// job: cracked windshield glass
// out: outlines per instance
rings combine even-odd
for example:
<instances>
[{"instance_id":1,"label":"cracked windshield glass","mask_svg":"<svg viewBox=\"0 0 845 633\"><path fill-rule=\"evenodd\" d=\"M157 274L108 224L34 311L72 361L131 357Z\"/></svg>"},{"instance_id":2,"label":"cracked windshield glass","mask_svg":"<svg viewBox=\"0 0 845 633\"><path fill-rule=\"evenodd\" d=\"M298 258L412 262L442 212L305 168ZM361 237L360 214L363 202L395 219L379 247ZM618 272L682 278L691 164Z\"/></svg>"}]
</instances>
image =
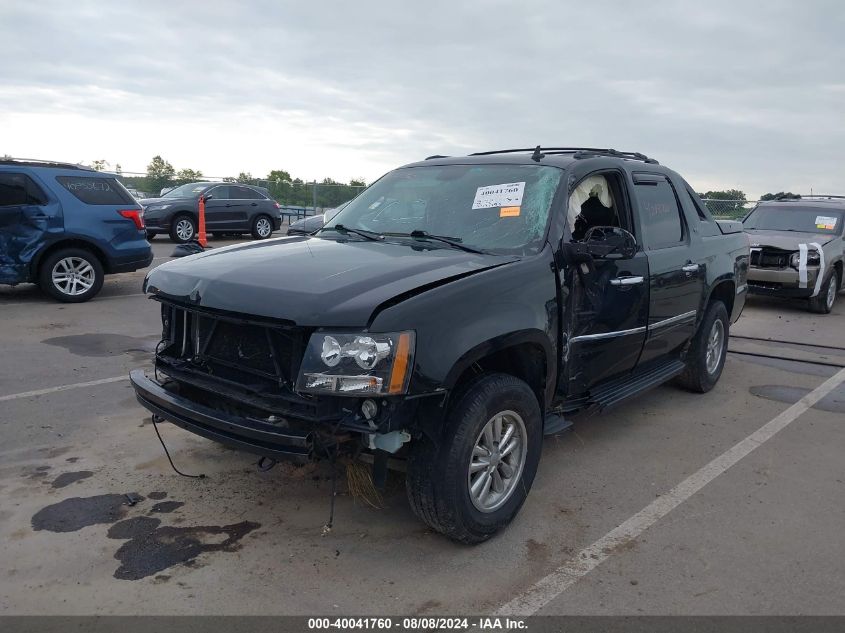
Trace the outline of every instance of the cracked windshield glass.
<instances>
[{"instance_id":1,"label":"cracked windshield glass","mask_svg":"<svg viewBox=\"0 0 845 633\"><path fill-rule=\"evenodd\" d=\"M527 254L540 250L545 233L551 202L562 172L554 167L526 165L445 165L399 169L389 173L364 192L327 224L327 229L339 225L344 229L376 232L400 239L414 231L424 231L427 235L445 237L475 249L506 254Z\"/></svg>"}]
</instances>

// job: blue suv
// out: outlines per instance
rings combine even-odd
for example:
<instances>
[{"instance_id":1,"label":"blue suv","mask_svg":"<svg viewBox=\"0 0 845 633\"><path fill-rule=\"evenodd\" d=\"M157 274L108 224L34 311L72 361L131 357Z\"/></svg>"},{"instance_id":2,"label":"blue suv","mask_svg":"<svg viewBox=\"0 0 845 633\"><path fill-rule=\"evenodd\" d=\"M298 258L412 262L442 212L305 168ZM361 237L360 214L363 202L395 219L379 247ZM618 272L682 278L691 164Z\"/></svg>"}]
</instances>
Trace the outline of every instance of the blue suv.
<instances>
[{"instance_id":1,"label":"blue suv","mask_svg":"<svg viewBox=\"0 0 845 633\"><path fill-rule=\"evenodd\" d=\"M3 159L0 163L0 283L13 285L28 282L38 283L43 291L62 302L83 302L95 296L101 288L106 274L134 271L148 266L153 258L151 247L146 238L142 208L114 176L75 165Z\"/></svg>"}]
</instances>

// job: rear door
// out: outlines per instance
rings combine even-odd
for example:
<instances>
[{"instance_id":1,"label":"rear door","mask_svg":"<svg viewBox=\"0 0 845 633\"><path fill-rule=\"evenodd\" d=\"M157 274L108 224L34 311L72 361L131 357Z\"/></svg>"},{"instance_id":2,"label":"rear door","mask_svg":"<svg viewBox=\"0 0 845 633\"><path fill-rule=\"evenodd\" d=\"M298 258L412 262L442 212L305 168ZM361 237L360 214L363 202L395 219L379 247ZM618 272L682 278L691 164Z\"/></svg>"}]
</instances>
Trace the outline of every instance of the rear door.
<instances>
[{"instance_id":1,"label":"rear door","mask_svg":"<svg viewBox=\"0 0 845 633\"><path fill-rule=\"evenodd\" d=\"M206 200L205 206L206 222L206 226L209 231L232 228L230 189L229 185L220 185L211 188L206 191L204 195L211 196L211 200Z\"/></svg>"},{"instance_id":2,"label":"rear door","mask_svg":"<svg viewBox=\"0 0 845 633\"><path fill-rule=\"evenodd\" d=\"M633 179L641 241L648 259L650 273L649 290L649 314L646 339L640 362L644 363L672 353L694 335L697 314L704 290L704 272L700 263L694 260L690 246L691 236L676 189L666 175L660 173L634 172Z\"/></svg>"},{"instance_id":3,"label":"rear door","mask_svg":"<svg viewBox=\"0 0 845 633\"><path fill-rule=\"evenodd\" d=\"M45 191L26 174L14 172L0 172L0 283L15 283L27 281L29 276L29 264L35 254L45 241L50 228L59 228L61 223L60 207L56 202L51 203Z\"/></svg>"},{"instance_id":4,"label":"rear door","mask_svg":"<svg viewBox=\"0 0 845 633\"><path fill-rule=\"evenodd\" d=\"M233 220L239 230L247 231L251 229L250 222L253 213L257 210L258 204L258 199L263 197L248 187L233 185L230 187L231 191L232 214Z\"/></svg>"}]
</instances>

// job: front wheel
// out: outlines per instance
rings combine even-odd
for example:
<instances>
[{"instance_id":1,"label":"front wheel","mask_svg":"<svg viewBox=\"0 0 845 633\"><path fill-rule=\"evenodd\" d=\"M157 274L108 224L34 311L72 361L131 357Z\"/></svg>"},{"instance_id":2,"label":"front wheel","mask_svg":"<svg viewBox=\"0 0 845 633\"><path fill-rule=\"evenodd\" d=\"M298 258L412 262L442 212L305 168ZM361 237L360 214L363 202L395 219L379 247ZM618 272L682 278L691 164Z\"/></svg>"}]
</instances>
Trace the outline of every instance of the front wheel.
<instances>
[{"instance_id":1,"label":"front wheel","mask_svg":"<svg viewBox=\"0 0 845 633\"><path fill-rule=\"evenodd\" d=\"M692 391L703 393L710 391L718 381L723 369L726 357L729 333L729 318L725 305L720 301L713 301L708 307L703 319L695 336L688 354L686 368L679 378L681 385Z\"/></svg>"},{"instance_id":2,"label":"front wheel","mask_svg":"<svg viewBox=\"0 0 845 633\"><path fill-rule=\"evenodd\" d=\"M39 272L39 284L42 290L57 300L67 303L80 303L89 300L99 292L104 282L104 270L98 258L90 251L79 248L65 248L50 254L41 264Z\"/></svg>"},{"instance_id":3,"label":"front wheel","mask_svg":"<svg viewBox=\"0 0 845 633\"><path fill-rule=\"evenodd\" d=\"M197 230L196 223L190 215L182 214L173 218L170 230L170 236L173 241L179 243L187 243L195 238Z\"/></svg>"},{"instance_id":4,"label":"front wheel","mask_svg":"<svg viewBox=\"0 0 845 633\"><path fill-rule=\"evenodd\" d=\"M813 297L809 300L809 306L811 311L821 314L826 314L830 313L835 303L838 293L840 285L839 272L834 268L824 284L823 283L817 296Z\"/></svg>"},{"instance_id":5,"label":"front wheel","mask_svg":"<svg viewBox=\"0 0 845 633\"><path fill-rule=\"evenodd\" d=\"M426 437L416 440L412 447L406 480L406 488L410 504L418 517L434 529L457 541L470 544L484 541L508 524L517 514L525 500L535 477L541 453L542 423L540 408L536 396L526 383L510 375L497 373L480 376L459 396L447 415L446 430L437 443Z\"/></svg>"},{"instance_id":6,"label":"front wheel","mask_svg":"<svg viewBox=\"0 0 845 633\"><path fill-rule=\"evenodd\" d=\"M253 220L251 232L254 239L265 239L271 237L273 230L273 224L271 218L265 215L259 215Z\"/></svg>"}]
</instances>

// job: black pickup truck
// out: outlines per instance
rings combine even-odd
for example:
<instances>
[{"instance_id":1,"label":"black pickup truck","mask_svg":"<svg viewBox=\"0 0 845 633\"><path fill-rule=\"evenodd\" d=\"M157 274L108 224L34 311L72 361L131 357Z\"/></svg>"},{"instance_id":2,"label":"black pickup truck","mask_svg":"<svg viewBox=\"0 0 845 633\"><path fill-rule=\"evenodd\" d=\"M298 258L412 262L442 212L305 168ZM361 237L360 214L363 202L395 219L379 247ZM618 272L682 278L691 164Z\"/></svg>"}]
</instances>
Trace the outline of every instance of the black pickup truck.
<instances>
[{"instance_id":1,"label":"black pickup truck","mask_svg":"<svg viewBox=\"0 0 845 633\"><path fill-rule=\"evenodd\" d=\"M199 435L274 460L304 460L369 453L375 482L384 481L389 460L404 460L409 503L424 523L456 540L469 543L485 540L515 517L531 487L540 458L543 435L561 432L575 413L600 410L671 379L698 393L712 389L723 369L730 324L738 318L745 302L749 244L740 224L715 222L690 186L677 173L640 154L601 149L537 148L428 159L391 171L358 196L315 234L216 249L161 265L148 274L144 289L161 304L163 334L155 358L155 377L133 370L131 379L139 401L154 414Z\"/></svg>"}]
</instances>

